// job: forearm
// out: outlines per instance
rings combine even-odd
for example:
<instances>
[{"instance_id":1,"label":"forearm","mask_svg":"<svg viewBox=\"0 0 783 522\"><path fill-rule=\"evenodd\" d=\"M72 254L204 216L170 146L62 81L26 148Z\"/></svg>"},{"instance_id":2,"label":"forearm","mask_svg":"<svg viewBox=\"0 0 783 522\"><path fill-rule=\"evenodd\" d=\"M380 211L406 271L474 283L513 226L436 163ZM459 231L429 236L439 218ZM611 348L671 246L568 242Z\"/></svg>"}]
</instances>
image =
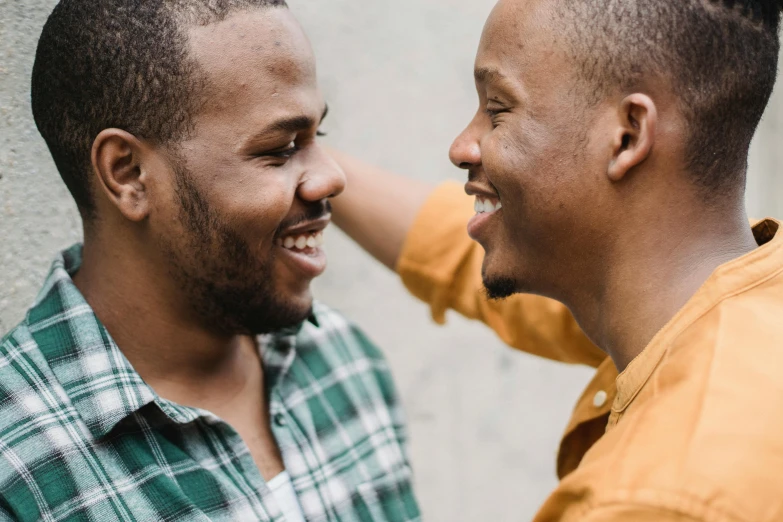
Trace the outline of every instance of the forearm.
<instances>
[{"instance_id":1,"label":"forearm","mask_svg":"<svg viewBox=\"0 0 783 522\"><path fill-rule=\"evenodd\" d=\"M408 233L420 209L434 187L426 183L394 174L331 149L331 154L346 173L347 181L346 191L333 201L333 221L338 226L363 248L390 269L395 269Z\"/></svg>"}]
</instances>

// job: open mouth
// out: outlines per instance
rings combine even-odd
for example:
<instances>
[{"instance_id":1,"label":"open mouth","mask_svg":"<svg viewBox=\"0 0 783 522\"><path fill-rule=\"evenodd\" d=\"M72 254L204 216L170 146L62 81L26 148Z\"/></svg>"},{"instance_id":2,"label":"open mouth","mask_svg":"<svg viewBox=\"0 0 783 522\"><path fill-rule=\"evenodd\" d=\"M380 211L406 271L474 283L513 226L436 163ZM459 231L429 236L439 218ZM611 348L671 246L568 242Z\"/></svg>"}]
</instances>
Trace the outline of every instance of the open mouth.
<instances>
[{"instance_id":1,"label":"open mouth","mask_svg":"<svg viewBox=\"0 0 783 522\"><path fill-rule=\"evenodd\" d=\"M484 196L477 196L474 205L474 209L477 214L492 213L497 211L502 208L502 204L498 198L492 198Z\"/></svg>"},{"instance_id":2,"label":"open mouth","mask_svg":"<svg viewBox=\"0 0 783 522\"><path fill-rule=\"evenodd\" d=\"M276 247L280 249L280 259L295 273L303 280L309 280L322 274L326 268L327 260L323 249L324 243L324 229L329 223L329 217L311 223L293 228L282 233L275 241Z\"/></svg>"},{"instance_id":3,"label":"open mouth","mask_svg":"<svg viewBox=\"0 0 783 522\"><path fill-rule=\"evenodd\" d=\"M325 243L323 230L315 231L303 233L296 233L283 237L278 238L276 241L276 245L285 249L295 251L304 252L308 250L322 247Z\"/></svg>"},{"instance_id":4,"label":"open mouth","mask_svg":"<svg viewBox=\"0 0 783 522\"><path fill-rule=\"evenodd\" d=\"M467 230L470 237L479 242L492 219L495 216L502 210L502 205L499 198L483 195L477 196L474 204L475 214L468 224Z\"/></svg>"}]
</instances>

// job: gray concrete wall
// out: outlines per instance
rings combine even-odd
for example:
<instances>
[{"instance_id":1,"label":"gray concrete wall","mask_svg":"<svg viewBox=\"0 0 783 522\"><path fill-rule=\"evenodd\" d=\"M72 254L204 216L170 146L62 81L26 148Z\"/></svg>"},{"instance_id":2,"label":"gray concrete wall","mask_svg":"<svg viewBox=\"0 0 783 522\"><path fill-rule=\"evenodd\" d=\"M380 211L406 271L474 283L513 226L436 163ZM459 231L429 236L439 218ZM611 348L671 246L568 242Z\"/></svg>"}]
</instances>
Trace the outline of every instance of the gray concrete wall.
<instances>
[{"instance_id":1,"label":"gray concrete wall","mask_svg":"<svg viewBox=\"0 0 783 522\"><path fill-rule=\"evenodd\" d=\"M397 280L335 231L329 239L330 271L316 284L318 296L356 320L384 348L393 365L410 419L417 487L427 520L437 522L516 521L529 519L555 482L554 463L557 442L578 394L590 376L590 371L549 363L505 348L484 328L452 316L446 329L431 325L425 307L408 297ZM448 145L474 111L476 100L472 82L472 63L480 31L494 0L289 0L310 35L318 57L323 88L332 111L326 126L331 144L392 169L433 181L463 177L448 164ZM80 239L79 217L32 122L29 104L29 81L36 40L54 0L0 0L0 293L0 336L21 318L41 283L54 252ZM748 199L752 214L783 215L783 182L777 172L783 153L780 143L783 121L783 101L776 95L753 149Z\"/></svg>"}]
</instances>

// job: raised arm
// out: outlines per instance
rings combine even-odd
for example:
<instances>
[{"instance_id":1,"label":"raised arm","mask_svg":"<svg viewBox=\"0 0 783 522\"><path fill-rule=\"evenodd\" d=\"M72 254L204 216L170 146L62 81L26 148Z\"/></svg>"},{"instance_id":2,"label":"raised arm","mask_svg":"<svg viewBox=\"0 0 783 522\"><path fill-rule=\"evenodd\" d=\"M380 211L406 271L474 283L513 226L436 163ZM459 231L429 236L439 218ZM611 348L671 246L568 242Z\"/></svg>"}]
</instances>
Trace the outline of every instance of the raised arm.
<instances>
[{"instance_id":1,"label":"raised arm","mask_svg":"<svg viewBox=\"0 0 783 522\"><path fill-rule=\"evenodd\" d=\"M504 342L515 348L540 356L560 361L598 366L607 356L588 340L564 305L546 298L530 295L518 295L503 301L490 301L485 295L480 271L484 255L482 248L467 236L466 225L473 213L473 202L457 183L447 183L437 187L387 172L340 153L332 152L335 158L345 171L348 180L347 189L333 203L335 223L374 257L400 274L405 285L412 294L430 305L434 319L440 323L445 322L445 313L449 308L469 318L482 321L492 328Z\"/></svg>"},{"instance_id":2,"label":"raised arm","mask_svg":"<svg viewBox=\"0 0 783 522\"><path fill-rule=\"evenodd\" d=\"M421 208L435 187L425 183L391 173L334 150L329 151L346 173L349 188L333 203L333 221L365 250L390 269L395 270L406 238Z\"/></svg>"}]
</instances>

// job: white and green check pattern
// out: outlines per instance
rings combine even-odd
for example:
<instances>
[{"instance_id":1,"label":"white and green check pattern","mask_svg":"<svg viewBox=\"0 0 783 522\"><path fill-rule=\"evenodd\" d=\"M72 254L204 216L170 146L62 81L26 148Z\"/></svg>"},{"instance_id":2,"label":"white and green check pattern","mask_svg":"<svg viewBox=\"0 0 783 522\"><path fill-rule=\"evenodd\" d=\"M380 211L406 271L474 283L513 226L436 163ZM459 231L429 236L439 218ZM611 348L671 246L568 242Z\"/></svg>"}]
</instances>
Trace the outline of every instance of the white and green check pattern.
<instances>
[{"instance_id":1,"label":"white and green check pattern","mask_svg":"<svg viewBox=\"0 0 783 522\"><path fill-rule=\"evenodd\" d=\"M240 437L231 427L207 411L180 406L159 397L131 366L70 279L81 263L81 248L77 245L56 259L46 283L25 320L0 343L0 520L38 521L285 521L283 516ZM308 522L413 521L421 519L412 488L404 424L398 398L386 362L371 342L342 316L318 304L311 319L296 330L260 338L274 434Z\"/></svg>"}]
</instances>

